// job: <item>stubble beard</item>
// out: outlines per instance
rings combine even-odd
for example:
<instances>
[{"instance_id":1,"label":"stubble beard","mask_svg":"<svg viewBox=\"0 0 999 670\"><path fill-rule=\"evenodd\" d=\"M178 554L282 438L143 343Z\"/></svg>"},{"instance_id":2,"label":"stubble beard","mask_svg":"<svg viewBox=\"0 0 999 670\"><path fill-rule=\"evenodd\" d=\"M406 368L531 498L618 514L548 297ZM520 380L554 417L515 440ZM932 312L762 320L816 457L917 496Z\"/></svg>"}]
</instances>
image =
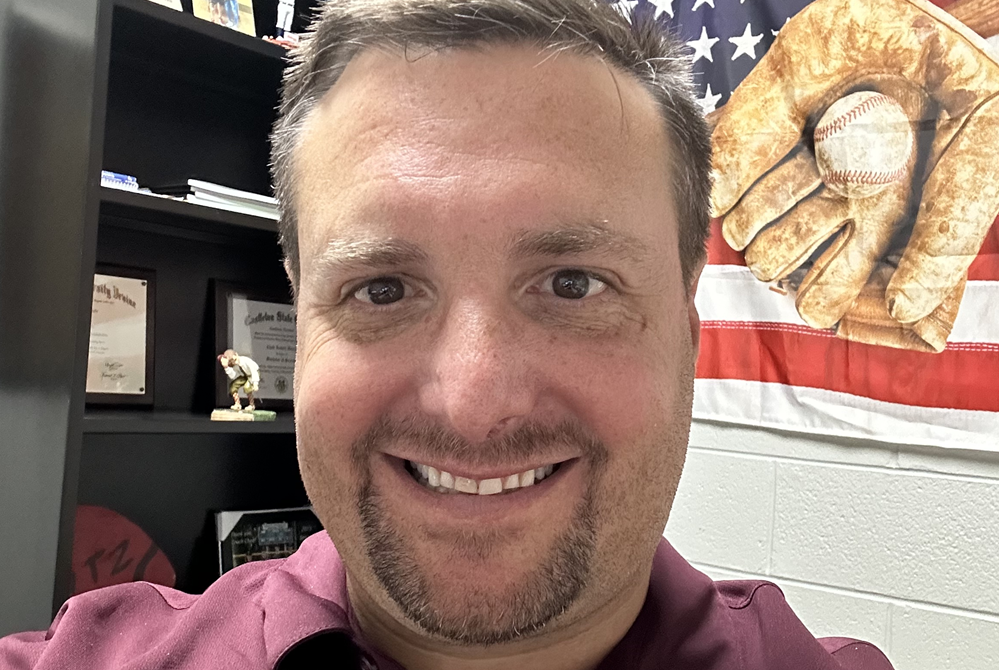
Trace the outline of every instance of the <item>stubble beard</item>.
<instances>
[{"instance_id":1,"label":"stubble beard","mask_svg":"<svg viewBox=\"0 0 999 670\"><path fill-rule=\"evenodd\" d=\"M424 632L444 641L467 646L495 645L535 635L570 608L588 586L597 544L597 514L594 500L599 477L593 477L585 495L574 510L568 527L556 537L547 555L537 567L501 594L462 594L443 599L433 597L440 592L415 558L404 536L384 508L371 483L370 473L365 465L357 502L367 555L374 574L393 602L397 604L408 619ZM485 565L492 547L503 541L486 530L454 538L452 547L442 547L442 552L452 548L465 556L473 555ZM606 458L606 449L591 440L588 450L595 472ZM355 464L360 465L361 452L368 452L372 438L368 436L365 447L355 447ZM553 432L563 431L578 439L580 431L561 427ZM379 429L379 438L393 429ZM528 429L527 435L539 432Z\"/></svg>"}]
</instances>

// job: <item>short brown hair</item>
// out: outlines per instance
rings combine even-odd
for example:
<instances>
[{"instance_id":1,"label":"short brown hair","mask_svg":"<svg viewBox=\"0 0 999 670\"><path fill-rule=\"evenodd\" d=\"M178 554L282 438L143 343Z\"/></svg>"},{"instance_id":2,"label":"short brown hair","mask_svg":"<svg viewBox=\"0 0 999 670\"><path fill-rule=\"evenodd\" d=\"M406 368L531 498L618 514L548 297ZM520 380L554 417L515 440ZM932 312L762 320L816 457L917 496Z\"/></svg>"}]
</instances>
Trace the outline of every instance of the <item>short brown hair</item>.
<instances>
[{"instance_id":1,"label":"short brown hair","mask_svg":"<svg viewBox=\"0 0 999 670\"><path fill-rule=\"evenodd\" d=\"M305 121L319 100L335 85L350 60L361 50L370 46L411 47L438 49L493 43L523 43L537 46L541 50L567 50L596 56L634 76L652 95L659 106L669 142L672 194L677 207L679 252L684 283L689 290L696 267L704 259L709 217L710 169L710 137L708 127L694 99L689 60L682 44L648 12L638 11L627 18L603 0L328 0L322 7L301 46L293 51L284 78L279 114L271 138L271 168L277 196L284 210L279 225L282 246L296 293L300 269L292 164Z\"/></svg>"}]
</instances>

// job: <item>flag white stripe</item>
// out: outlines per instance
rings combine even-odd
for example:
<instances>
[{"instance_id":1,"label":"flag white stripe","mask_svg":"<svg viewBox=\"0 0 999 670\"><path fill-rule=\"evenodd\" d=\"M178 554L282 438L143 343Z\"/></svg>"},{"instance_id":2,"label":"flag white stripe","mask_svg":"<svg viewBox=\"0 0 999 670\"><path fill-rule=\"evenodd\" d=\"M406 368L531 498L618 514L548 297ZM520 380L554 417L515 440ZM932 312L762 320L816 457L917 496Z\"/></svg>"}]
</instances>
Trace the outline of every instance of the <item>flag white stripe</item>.
<instances>
[{"instance_id":1,"label":"flag white stripe","mask_svg":"<svg viewBox=\"0 0 999 670\"><path fill-rule=\"evenodd\" d=\"M792 298L773 291L769 285L756 279L746 267L733 265L707 265L701 277L695 301L701 320L771 322L807 327L796 311ZM949 340L950 343L966 342L999 344L999 281L968 281L959 313Z\"/></svg>"},{"instance_id":2,"label":"flag white stripe","mask_svg":"<svg viewBox=\"0 0 999 670\"><path fill-rule=\"evenodd\" d=\"M845 393L813 388L742 380L696 379L695 386L693 416L697 419L743 424L790 431L865 439L898 444L999 451L999 414L993 412L910 406L880 401Z\"/></svg>"}]
</instances>

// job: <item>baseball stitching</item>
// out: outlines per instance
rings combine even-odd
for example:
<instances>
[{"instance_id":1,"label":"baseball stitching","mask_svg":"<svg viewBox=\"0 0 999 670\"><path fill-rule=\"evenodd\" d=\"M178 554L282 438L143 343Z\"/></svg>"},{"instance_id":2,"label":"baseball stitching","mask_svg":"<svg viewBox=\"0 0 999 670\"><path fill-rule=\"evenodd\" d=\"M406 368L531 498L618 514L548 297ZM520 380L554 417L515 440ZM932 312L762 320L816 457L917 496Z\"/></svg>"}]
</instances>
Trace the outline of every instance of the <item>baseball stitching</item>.
<instances>
[{"instance_id":1,"label":"baseball stitching","mask_svg":"<svg viewBox=\"0 0 999 670\"><path fill-rule=\"evenodd\" d=\"M823 175L823 179L827 184L832 183L844 185L864 184L871 185L880 185L892 183L900 179L906 174L907 166L890 172L876 171L845 170L831 171Z\"/></svg>"},{"instance_id":2,"label":"baseball stitching","mask_svg":"<svg viewBox=\"0 0 999 670\"><path fill-rule=\"evenodd\" d=\"M889 104L891 100L888 96L879 93L856 106L825 125L818 128L814 131L814 138L815 142L819 142L840 131L847 125L871 110L883 105Z\"/></svg>"}]
</instances>

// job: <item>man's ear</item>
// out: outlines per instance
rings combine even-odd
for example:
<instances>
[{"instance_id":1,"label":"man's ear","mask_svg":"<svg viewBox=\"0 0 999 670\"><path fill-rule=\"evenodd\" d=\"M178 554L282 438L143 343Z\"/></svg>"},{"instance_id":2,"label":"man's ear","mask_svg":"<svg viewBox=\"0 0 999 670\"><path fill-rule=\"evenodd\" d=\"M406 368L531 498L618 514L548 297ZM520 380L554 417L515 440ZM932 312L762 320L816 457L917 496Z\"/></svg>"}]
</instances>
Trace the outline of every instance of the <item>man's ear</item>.
<instances>
[{"instance_id":1,"label":"man's ear","mask_svg":"<svg viewBox=\"0 0 999 670\"><path fill-rule=\"evenodd\" d=\"M706 263L706 257L697 264L692 274L689 287L687 293L687 307L691 336L691 340L696 358L699 351L700 335L700 319L695 304L696 293L701 275Z\"/></svg>"}]
</instances>

